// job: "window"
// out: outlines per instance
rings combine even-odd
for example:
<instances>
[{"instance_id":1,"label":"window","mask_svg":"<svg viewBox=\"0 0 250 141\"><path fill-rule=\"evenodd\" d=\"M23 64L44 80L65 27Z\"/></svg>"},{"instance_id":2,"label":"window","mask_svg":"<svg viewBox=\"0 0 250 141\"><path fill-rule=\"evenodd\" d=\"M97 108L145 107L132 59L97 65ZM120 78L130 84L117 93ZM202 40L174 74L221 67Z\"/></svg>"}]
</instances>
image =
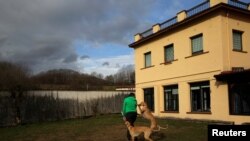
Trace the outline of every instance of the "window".
<instances>
[{"instance_id":1,"label":"window","mask_svg":"<svg viewBox=\"0 0 250 141\"><path fill-rule=\"evenodd\" d=\"M240 51L242 51L242 36L243 32L239 31L233 30L233 50Z\"/></svg>"},{"instance_id":2,"label":"window","mask_svg":"<svg viewBox=\"0 0 250 141\"><path fill-rule=\"evenodd\" d=\"M199 53L202 53L203 51L203 36L204 35L200 34L193 37L191 37L191 41L192 51L192 55Z\"/></svg>"},{"instance_id":3,"label":"window","mask_svg":"<svg viewBox=\"0 0 250 141\"><path fill-rule=\"evenodd\" d=\"M154 88L148 88L144 89L144 102L146 102L148 107L151 111L154 111Z\"/></svg>"},{"instance_id":4,"label":"window","mask_svg":"<svg viewBox=\"0 0 250 141\"><path fill-rule=\"evenodd\" d=\"M178 85L174 85L172 86L165 86L164 89L164 105L165 111L177 111L179 110L178 93Z\"/></svg>"},{"instance_id":5,"label":"window","mask_svg":"<svg viewBox=\"0 0 250 141\"><path fill-rule=\"evenodd\" d=\"M232 67L232 71L235 72L239 72L244 71L244 67Z\"/></svg>"},{"instance_id":6,"label":"window","mask_svg":"<svg viewBox=\"0 0 250 141\"><path fill-rule=\"evenodd\" d=\"M229 99L230 114L239 115L250 115L250 92L249 87L250 89L250 83L248 82L249 83L245 83L237 84L233 83L229 84Z\"/></svg>"},{"instance_id":7,"label":"window","mask_svg":"<svg viewBox=\"0 0 250 141\"><path fill-rule=\"evenodd\" d=\"M165 54L164 53L165 57L165 62L170 62L174 60L174 47L172 43L171 45L169 45L164 48L164 52Z\"/></svg>"},{"instance_id":8,"label":"window","mask_svg":"<svg viewBox=\"0 0 250 141\"><path fill-rule=\"evenodd\" d=\"M191 94L191 108L192 112L210 112L210 88L209 83L207 80L206 82L192 83L190 84Z\"/></svg>"},{"instance_id":9,"label":"window","mask_svg":"<svg viewBox=\"0 0 250 141\"><path fill-rule=\"evenodd\" d=\"M151 65L151 52L146 53L144 54L145 64L145 68L148 67L152 66Z\"/></svg>"}]
</instances>

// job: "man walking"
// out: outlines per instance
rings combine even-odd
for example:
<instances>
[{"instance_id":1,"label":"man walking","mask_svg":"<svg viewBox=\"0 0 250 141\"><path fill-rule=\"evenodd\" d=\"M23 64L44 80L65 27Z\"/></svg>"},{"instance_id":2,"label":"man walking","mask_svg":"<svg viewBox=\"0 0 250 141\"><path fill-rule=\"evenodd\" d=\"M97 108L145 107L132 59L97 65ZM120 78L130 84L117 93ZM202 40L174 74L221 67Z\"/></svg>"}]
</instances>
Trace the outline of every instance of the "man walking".
<instances>
[{"instance_id":1,"label":"man walking","mask_svg":"<svg viewBox=\"0 0 250 141\"><path fill-rule=\"evenodd\" d=\"M129 122L131 126L134 126L134 122L136 121L137 115L137 101L135 97L135 94L134 93L130 93L124 100L123 102L123 106L122 113L125 118L126 118L125 120ZM131 136L129 132L129 130L127 130L127 136L128 140L131 140ZM134 140L137 141L137 139Z\"/></svg>"}]
</instances>

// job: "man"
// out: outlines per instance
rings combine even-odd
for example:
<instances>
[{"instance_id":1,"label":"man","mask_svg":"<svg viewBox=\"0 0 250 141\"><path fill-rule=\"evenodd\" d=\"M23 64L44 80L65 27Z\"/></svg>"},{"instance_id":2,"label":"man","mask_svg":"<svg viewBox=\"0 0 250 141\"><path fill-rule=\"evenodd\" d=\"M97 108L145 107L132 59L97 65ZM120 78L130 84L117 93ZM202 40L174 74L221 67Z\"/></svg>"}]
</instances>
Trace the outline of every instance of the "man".
<instances>
[{"instance_id":1,"label":"man","mask_svg":"<svg viewBox=\"0 0 250 141\"><path fill-rule=\"evenodd\" d=\"M134 127L134 122L136 121L137 115L137 101L135 97L135 94L134 93L130 93L124 100L123 102L123 106L122 113L125 118L124 120L128 121L132 127L133 125ZM131 140L131 136L129 132L129 130L127 130L127 136L128 140ZM135 141L137 140L136 138Z\"/></svg>"}]
</instances>

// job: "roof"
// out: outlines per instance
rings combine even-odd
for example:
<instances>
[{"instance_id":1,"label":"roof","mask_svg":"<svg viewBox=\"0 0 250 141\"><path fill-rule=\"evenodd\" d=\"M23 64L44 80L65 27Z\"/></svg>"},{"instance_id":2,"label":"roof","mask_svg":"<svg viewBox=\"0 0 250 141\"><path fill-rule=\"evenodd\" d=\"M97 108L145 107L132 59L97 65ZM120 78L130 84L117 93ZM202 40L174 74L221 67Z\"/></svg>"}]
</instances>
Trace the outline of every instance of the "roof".
<instances>
[{"instance_id":1,"label":"roof","mask_svg":"<svg viewBox=\"0 0 250 141\"><path fill-rule=\"evenodd\" d=\"M188 23L190 23L195 20L204 17L206 15L218 10L223 9L229 10L242 13L248 15L250 15L250 11L246 9L239 8L225 3L221 3L217 5L216 5L205 10L199 13L193 15L183 20L184 21L177 22L174 24L172 24L172 25L162 29L159 31L155 33L153 33L137 41L130 44L129 43L129 47L134 48L138 47L138 46L153 40L157 37L161 36L165 34L173 31L173 30L183 26L187 24Z\"/></svg>"},{"instance_id":2,"label":"roof","mask_svg":"<svg viewBox=\"0 0 250 141\"><path fill-rule=\"evenodd\" d=\"M246 69L248 70L236 71L224 71L217 75L214 75L214 77L215 77L217 81L230 82L250 82L250 69Z\"/></svg>"}]
</instances>

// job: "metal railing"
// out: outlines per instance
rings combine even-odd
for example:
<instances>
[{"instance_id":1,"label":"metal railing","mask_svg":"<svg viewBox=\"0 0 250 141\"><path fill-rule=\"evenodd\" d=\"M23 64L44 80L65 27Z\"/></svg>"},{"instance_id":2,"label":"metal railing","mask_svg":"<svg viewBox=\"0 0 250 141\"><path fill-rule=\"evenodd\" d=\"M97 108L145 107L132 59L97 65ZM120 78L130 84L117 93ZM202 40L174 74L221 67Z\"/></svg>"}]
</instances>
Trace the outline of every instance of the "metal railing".
<instances>
[{"instance_id":1,"label":"metal railing","mask_svg":"<svg viewBox=\"0 0 250 141\"><path fill-rule=\"evenodd\" d=\"M169 27L174 24L177 23L177 16L174 17L160 24L160 29L163 29Z\"/></svg>"},{"instance_id":2,"label":"metal railing","mask_svg":"<svg viewBox=\"0 0 250 141\"><path fill-rule=\"evenodd\" d=\"M140 35L145 38L146 37L152 34L153 34L153 29L151 28L142 33Z\"/></svg>"},{"instance_id":3,"label":"metal railing","mask_svg":"<svg viewBox=\"0 0 250 141\"><path fill-rule=\"evenodd\" d=\"M228 0L228 4L232 6L234 6L242 9L246 9L247 10L249 6L249 4L239 1L233 0Z\"/></svg>"},{"instance_id":4,"label":"metal railing","mask_svg":"<svg viewBox=\"0 0 250 141\"><path fill-rule=\"evenodd\" d=\"M210 1L208 0L188 10L186 10L186 12L187 18L197 14L205 10L210 8ZM232 0L228 0L228 5L234 6L242 9L246 9L247 10L249 6L249 3L245 3L240 1ZM172 18L158 25L160 25L160 30L167 28L177 23L178 22L177 17L178 16L176 16ZM153 28L151 28L147 30L140 34L142 38L144 38L150 36L152 33L153 35Z\"/></svg>"},{"instance_id":5,"label":"metal railing","mask_svg":"<svg viewBox=\"0 0 250 141\"><path fill-rule=\"evenodd\" d=\"M189 17L199 13L209 8L210 6L210 2L208 1L206 1L188 10L187 11L187 17Z\"/></svg>"}]
</instances>

